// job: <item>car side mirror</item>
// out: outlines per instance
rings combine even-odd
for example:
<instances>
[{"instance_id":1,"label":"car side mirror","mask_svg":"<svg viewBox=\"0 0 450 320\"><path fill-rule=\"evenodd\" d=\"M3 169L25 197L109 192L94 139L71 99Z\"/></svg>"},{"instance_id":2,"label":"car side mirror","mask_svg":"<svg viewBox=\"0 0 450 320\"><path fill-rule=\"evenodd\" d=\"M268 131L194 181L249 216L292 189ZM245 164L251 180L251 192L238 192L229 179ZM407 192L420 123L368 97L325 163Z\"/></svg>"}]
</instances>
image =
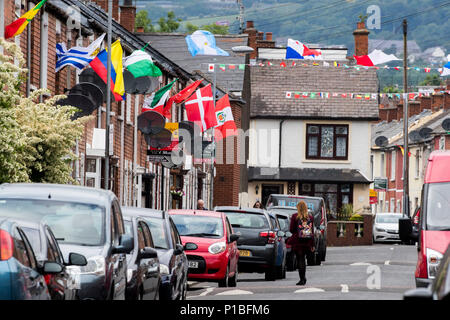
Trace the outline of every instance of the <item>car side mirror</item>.
<instances>
[{"instance_id":1,"label":"car side mirror","mask_svg":"<svg viewBox=\"0 0 450 320\"><path fill-rule=\"evenodd\" d=\"M416 240L418 239L413 239L412 226L412 222L410 218L409 217L399 218L399 236L402 241Z\"/></svg>"},{"instance_id":2,"label":"car side mirror","mask_svg":"<svg viewBox=\"0 0 450 320\"><path fill-rule=\"evenodd\" d=\"M404 293L404 300L432 300L433 295L431 290L429 289L431 288L416 288L418 289L413 289L408 291Z\"/></svg>"},{"instance_id":3,"label":"car side mirror","mask_svg":"<svg viewBox=\"0 0 450 320\"><path fill-rule=\"evenodd\" d=\"M238 240L240 236L237 234L231 234L230 237L230 243L234 242Z\"/></svg>"},{"instance_id":4,"label":"car side mirror","mask_svg":"<svg viewBox=\"0 0 450 320\"><path fill-rule=\"evenodd\" d=\"M113 254L123 254L121 253L129 254L134 248L134 241L132 237L128 235L124 234L123 236L122 234L120 241L120 245L113 248Z\"/></svg>"},{"instance_id":5,"label":"car side mirror","mask_svg":"<svg viewBox=\"0 0 450 320\"><path fill-rule=\"evenodd\" d=\"M141 259L151 259L159 257L156 250L150 247L145 247L145 248L140 250L138 254L138 258Z\"/></svg>"},{"instance_id":6,"label":"car side mirror","mask_svg":"<svg viewBox=\"0 0 450 320\"><path fill-rule=\"evenodd\" d=\"M176 244L176 249L175 247L174 253L175 255L179 255L183 253L184 249L184 247L180 244Z\"/></svg>"},{"instance_id":7,"label":"car side mirror","mask_svg":"<svg viewBox=\"0 0 450 320\"><path fill-rule=\"evenodd\" d=\"M58 263L48 261L44 263L43 268L43 274L57 274L62 272L63 270L63 266Z\"/></svg>"},{"instance_id":8,"label":"car side mirror","mask_svg":"<svg viewBox=\"0 0 450 320\"><path fill-rule=\"evenodd\" d=\"M284 237L285 236L285 232L281 230L277 231L277 236L280 237Z\"/></svg>"},{"instance_id":9,"label":"car side mirror","mask_svg":"<svg viewBox=\"0 0 450 320\"><path fill-rule=\"evenodd\" d=\"M293 234L289 231L288 230L285 234L286 237L291 237L292 235Z\"/></svg>"},{"instance_id":10,"label":"car side mirror","mask_svg":"<svg viewBox=\"0 0 450 320\"><path fill-rule=\"evenodd\" d=\"M87 264L87 259L83 255L76 253L70 253L69 256L69 260L68 265L79 266L86 266Z\"/></svg>"}]
</instances>

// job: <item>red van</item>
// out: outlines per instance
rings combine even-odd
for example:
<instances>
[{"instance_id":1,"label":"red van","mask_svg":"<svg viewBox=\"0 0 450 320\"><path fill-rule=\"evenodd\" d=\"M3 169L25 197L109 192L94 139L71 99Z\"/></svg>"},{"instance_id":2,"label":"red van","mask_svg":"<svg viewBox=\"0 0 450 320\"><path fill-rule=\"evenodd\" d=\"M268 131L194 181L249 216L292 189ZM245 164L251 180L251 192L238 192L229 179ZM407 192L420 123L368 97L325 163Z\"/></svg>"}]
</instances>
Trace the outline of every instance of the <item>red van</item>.
<instances>
[{"instance_id":1,"label":"red van","mask_svg":"<svg viewBox=\"0 0 450 320\"><path fill-rule=\"evenodd\" d=\"M408 237L418 241L418 259L415 273L416 283L416 287L427 287L435 277L441 259L450 243L450 151L433 151L429 158L422 191L422 199L421 210L419 220L418 233L413 232L411 219L401 219L400 224L400 234L403 239L407 240Z\"/></svg>"}]
</instances>

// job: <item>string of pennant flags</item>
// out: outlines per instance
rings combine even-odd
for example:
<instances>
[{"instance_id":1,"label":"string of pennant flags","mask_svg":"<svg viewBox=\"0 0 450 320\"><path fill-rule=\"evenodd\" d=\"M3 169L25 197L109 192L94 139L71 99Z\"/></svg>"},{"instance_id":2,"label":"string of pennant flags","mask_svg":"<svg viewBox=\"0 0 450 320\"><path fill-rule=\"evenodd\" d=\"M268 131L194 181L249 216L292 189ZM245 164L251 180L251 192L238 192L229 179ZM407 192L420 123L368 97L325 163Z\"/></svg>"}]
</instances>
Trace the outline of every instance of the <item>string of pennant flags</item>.
<instances>
[{"instance_id":1,"label":"string of pennant flags","mask_svg":"<svg viewBox=\"0 0 450 320\"><path fill-rule=\"evenodd\" d=\"M399 99L405 94L401 93L366 93L330 92L311 92L285 91L285 98L290 99L300 99L304 98L317 99L342 98L347 99L370 100L377 100L378 98L382 98L387 97L391 99L395 97ZM426 96L428 97L435 93L445 93L450 94L450 90L444 90L442 91L438 91L433 93L429 92L415 92L407 93L408 100L413 100L419 97Z\"/></svg>"},{"instance_id":2,"label":"string of pennant flags","mask_svg":"<svg viewBox=\"0 0 450 320\"><path fill-rule=\"evenodd\" d=\"M280 63L275 63L268 61L263 62L254 63L246 64L208 64L209 72L214 72L217 65L219 70L224 72L228 70L245 70L245 66L257 66L261 67L272 66L280 66L285 68L290 67L316 67L318 66L329 67L351 69L358 70L356 71L363 70L373 69L380 70L391 70L402 71L404 67L400 66L389 67L388 65L382 66L371 66L351 65L335 62L337 61L331 62L323 61L321 65L319 62L314 62L310 64L293 61L292 62L284 61ZM414 70L420 72L431 73L429 72L436 71L442 73L445 68L427 67L407 67L407 70Z\"/></svg>"}]
</instances>

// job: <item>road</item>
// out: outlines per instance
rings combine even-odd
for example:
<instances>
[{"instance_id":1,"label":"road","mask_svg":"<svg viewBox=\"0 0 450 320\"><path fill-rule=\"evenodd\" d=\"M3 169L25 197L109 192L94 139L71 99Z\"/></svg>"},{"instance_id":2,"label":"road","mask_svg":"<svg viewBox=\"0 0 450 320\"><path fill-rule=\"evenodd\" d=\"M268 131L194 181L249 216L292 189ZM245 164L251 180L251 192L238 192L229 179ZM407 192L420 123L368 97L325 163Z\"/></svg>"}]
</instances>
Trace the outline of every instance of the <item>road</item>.
<instances>
[{"instance_id":1,"label":"road","mask_svg":"<svg viewBox=\"0 0 450 320\"><path fill-rule=\"evenodd\" d=\"M218 288L217 283L201 282L190 282L187 300L255 300L319 300L323 299L334 300L346 299L355 300L402 300L404 292L415 287L414 274L417 256L416 247L396 244L376 244L372 246L338 247L328 247L327 252L327 260L320 266L308 266L306 275L308 283L304 286L297 286L298 276L298 271L287 272L286 279L273 281L264 281L264 274L252 273L240 273L238 277L237 288Z\"/></svg>"}]
</instances>

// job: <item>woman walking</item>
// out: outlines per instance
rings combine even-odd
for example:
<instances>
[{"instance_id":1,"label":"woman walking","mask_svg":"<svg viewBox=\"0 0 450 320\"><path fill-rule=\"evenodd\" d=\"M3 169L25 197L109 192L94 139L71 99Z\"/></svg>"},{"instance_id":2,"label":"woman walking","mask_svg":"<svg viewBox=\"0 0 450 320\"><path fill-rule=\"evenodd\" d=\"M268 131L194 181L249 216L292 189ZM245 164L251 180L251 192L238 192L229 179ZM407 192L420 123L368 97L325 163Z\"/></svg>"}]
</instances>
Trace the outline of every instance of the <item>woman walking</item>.
<instances>
[{"instance_id":1,"label":"woman walking","mask_svg":"<svg viewBox=\"0 0 450 320\"><path fill-rule=\"evenodd\" d=\"M291 217L290 226L290 231L292 234L288 241L291 246L293 251L296 255L300 280L296 285L306 285L306 280L305 274L306 272L306 256L309 252L313 252L315 248L314 243L314 219L312 215L308 213L308 209L306 204L304 201L300 201L297 205L297 213Z\"/></svg>"}]
</instances>

